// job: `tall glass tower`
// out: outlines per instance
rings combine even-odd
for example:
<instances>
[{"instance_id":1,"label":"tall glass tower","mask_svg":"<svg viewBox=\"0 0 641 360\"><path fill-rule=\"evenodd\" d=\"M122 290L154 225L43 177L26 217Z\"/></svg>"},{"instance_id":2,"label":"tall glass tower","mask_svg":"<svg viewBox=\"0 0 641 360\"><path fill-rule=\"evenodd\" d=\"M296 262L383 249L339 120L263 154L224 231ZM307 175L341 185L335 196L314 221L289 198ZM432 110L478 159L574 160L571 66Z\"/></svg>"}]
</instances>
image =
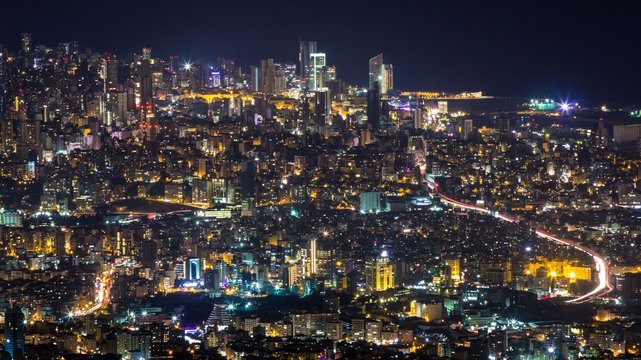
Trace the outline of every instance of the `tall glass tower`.
<instances>
[{"instance_id":1,"label":"tall glass tower","mask_svg":"<svg viewBox=\"0 0 641 360\"><path fill-rule=\"evenodd\" d=\"M4 330L5 340L4 350L9 353L12 359L16 360L24 358L25 338L25 322L24 316L20 308L17 306L10 305L5 314L5 326Z\"/></svg>"}]
</instances>

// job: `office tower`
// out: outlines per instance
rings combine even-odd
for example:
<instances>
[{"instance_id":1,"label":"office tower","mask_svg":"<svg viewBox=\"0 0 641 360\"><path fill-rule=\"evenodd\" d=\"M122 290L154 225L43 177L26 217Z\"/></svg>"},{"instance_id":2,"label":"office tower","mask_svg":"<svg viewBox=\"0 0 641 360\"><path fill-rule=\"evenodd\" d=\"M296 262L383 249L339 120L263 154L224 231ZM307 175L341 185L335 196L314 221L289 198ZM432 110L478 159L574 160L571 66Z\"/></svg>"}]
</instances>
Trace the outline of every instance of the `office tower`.
<instances>
[{"instance_id":1,"label":"office tower","mask_svg":"<svg viewBox=\"0 0 641 360\"><path fill-rule=\"evenodd\" d=\"M156 268L157 252L158 248L156 242L150 240L144 242L142 246L142 258L141 262L143 267L154 269Z\"/></svg>"},{"instance_id":2,"label":"office tower","mask_svg":"<svg viewBox=\"0 0 641 360\"><path fill-rule=\"evenodd\" d=\"M370 288L374 291L384 291L394 287L394 264L389 261L388 253L384 250L379 257L375 259L373 266L371 264L367 276L367 281Z\"/></svg>"},{"instance_id":3,"label":"office tower","mask_svg":"<svg viewBox=\"0 0 641 360\"><path fill-rule=\"evenodd\" d=\"M6 102L6 90L5 92L6 84L6 74L5 55L2 49L0 47L0 114L4 114L6 110L5 106Z\"/></svg>"},{"instance_id":4,"label":"office tower","mask_svg":"<svg viewBox=\"0 0 641 360\"><path fill-rule=\"evenodd\" d=\"M317 272L317 240L312 238L309 242L309 272L311 276L315 275Z\"/></svg>"},{"instance_id":5,"label":"office tower","mask_svg":"<svg viewBox=\"0 0 641 360\"><path fill-rule=\"evenodd\" d=\"M144 121L145 126L146 130L146 136L148 143L152 144L156 142L159 128L158 121L152 109L151 105L146 105L143 112L145 114Z\"/></svg>"},{"instance_id":6,"label":"office tower","mask_svg":"<svg viewBox=\"0 0 641 360\"><path fill-rule=\"evenodd\" d=\"M67 245L66 247L67 239L66 232L60 231L58 231L55 236L54 244L55 248L55 253L57 257L62 257L66 255L66 251Z\"/></svg>"},{"instance_id":7,"label":"office tower","mask_svg":"<svg viewBox=\"0 0 641 360\"><path fill-rule=\"evenodd\" d=\"M5 152L13 152L15 148L15 135L14 120L11 118L2 118L0 121L0 151Z\"/></svg>"},{"instance_id":8,"label":"office tower","mask_svg":"<svg viewBox=\"0 0 641 360\"><path fill-rule=\"evenodd\" d=\"M152 111L153 101L152 74L151 63L149 59L142 59L140 65L139 71L140 81L140 103L144 110L148 109Z\"/></svg>"},{"instance_id":9,"label":"office tower","mask_svg":"<svg viewBox=\"0 0 641 360\"><path fill-rule=\"evenodd\" d=\"M456 258L443 258L444 271L446 286L451 287L457 287L461 279L461 273L460 260Z\"/></svg>"},{"instance_id":10,"label":"office tower","mask_svg":"<svg viewBox=\"0 0 641 360\"><path fill-rule=\"evenodd\" d=\"M233 59L223 58L219 57L217 61L219 70L221 71L221 78L222 86L229 86L233 85L236 81L237 72L236 69L235 62Z\"/></svg>"},{"instance_id":11,"label":"office tower","mask_svg":"<svg viewBox=\"0 0 641 360\"><path fill-rule=\"evenodd\" d=\"M260 67L254 66L250 66L250 90L254 92L258 92L262 91L262 82L261 71Z\"/></svg>"},{"instance_id":12,"label":"office tower","mask_svg":"<svg viewBox=\"0 0 641 360\"><path fill-rule=\"evenodd\" d=\"M317 53L317 41L307 41L303 40L299 42L299 59L300 69L301 85L303 89L310 89L309 80L312 66L311 65L311 54Z\"/></svg>"},{"instance_id":13,"label":"office tower","mask_svg":"<svg viewBox=\"0 0 641 360\"><path fill-rule=\"evenodd\" d=\"M375 81L371 88L368 90L367 97L367 120L369 125L371 126L372 130L376 130L380 127L380 123L382 111L380 96L379 82Z\"/></svg>"},{"instance_id":14,"label":"office tower","mask_svg":"<svg viewBox=\"0 0 641 360\"><path fill-rule=\"evenodd\" d=\"M387 94L388 91L393 88L393 66L390 64L383 64L383 55L382 53L375 56L369 60L369 84L368 88L371 90L375 87L375 83L378 83L378 86L380 94Z\"/></svg>"},{"instance_id":15,"label":"office tower","mask_svg":"<svg viewBox=\"0 0 641 360\"><path fill-rule=\"evenodd\" d=\"M597 124L597 128L594 134L595 145L599 148L604 149L607 145L607 135L608 131L605 127L603 118L599 118L599 120Z\"/></svg>"},{"instance_id":16,"label":"office tower","mask_svg":"<svg viewBox=\"0 0 641 360\"><path fill-rule=\"evenodd\" d=\"M210 88L217 88L222 86L222 74L220 70L212 70L210 74L210 80L209 84L208 84Z\"/></svg>"},{"instance_id":17,"label":"office tower","mask_svg":"<svg viewBox=\"0 0 641 360\"><path fill-rule=\"evenodd\" d=\"M112 93L116 101L116 106L115 110L114 119L119 125L128 125L128 111L127 113L128 105L128 98L127 93L123 91L124 92L120 92Z\"/></svg>"},{"instance_id":18,"label":"office tower","mask_svg":"<svg viewBox=\"0 0 641 360\"><path fill-rule=\"evenodd\" d=\"M179 70L179 60L178 56L170 56L169 59L169 72L172 74L177 74Z\"/></svg>"},{"instance_id":19,"label":"office tower","mask_svg":"<svg viewBox=\"0 0 641 360\"><path fill-rule=\"evenodd\" d=\"M5 339L4 350L9 353L11 359L15 360L24 358L25 340L25 321L24 316L19 306L11 304L5 313L4 322L4 335Z\"/></svg>"},{"instance_id":20,"label":"office tower","mask_svg":"<svg viewBox=\"0 0 641 360\"><path fill-rule=\"evenodd\" d=\"M30 54L32 49L32 42L31 33L22 33L21 38L21 49L24 54Z\"/></svg>"},{"instance_id":21,"label":"office tower","mask_svg":"<svg viewBox=\"0 0 641 360\"><path fill-rule=\"evenodd\" d=\"M102 77L104 81L105 89L115 88L118 83L118 72L119 62L115 59L108 57L102 60Z\"/></svg>"},{"instance_id":22,"label":"office tower","mask_svg":"<svg viewBox=\"0 0 641 360\"><path fill-rule=\"evenodd\" d=\"M391 64L384 64L383 69L383 73L382 84L381 88L383 94L386 94L389 90L393 89L393 65Z\"/></svg>"},{"instance_id":23,"label":"office tower","mask_svg":"<svg viewBox=\"0 0 641 360\"><path fill-rule=\"evenodd\" d=\"M221 288L221 279L220 272L217 268L213 270L206 270L203 275L204 279L204 286L206 289L213 290L220 290Z\"/></svg>"},{"instance_id":24,"label":"office tower","mask_svg":"<svg viewBox=\"0 0 641 360\"><path fill-rule=\"evenodd\" d=\"M467 140L473 130L473 120L471 119L466 119L465 121L464 119L463 125L461 131L461 136L462 138Z\"/></svg>"},{"instance_id":25,"label":"office tower","mask_svg":"<svg viewBox=\"0 0 641 360\"><path fill-rule=\"evenodd\" d=\"M292 288L295 287L298 281L299 277L299 267L297 263L291 263L287 265L287 271L286 273L287 277L286 281L288 288Z\"/></svg>"},{"instance_id":26,"label":"office tower","mask_svg":"<svg viewBox=\"0 0 641 360\"><path fill-rule=\"evenodd\" d=\"M510 132L510 119L508 118L501 118L500 121L500 132L504 134L509 134Z\"/></svg>"},{"instance_id":27,"label":"office tower","mask_svg":"<svg viewBox=\"0 0 641 360\"><path fill-rule=\"evenodd\" d=\"M623 288L623 300L626 305L639 302L641 299L641 273L627 273L624 275Z\"/></svg>"},{"instance_id":28,"label":"office tower","mask_svg":"<svg viewBox=\"0 0 641 360\"><path fill-rule=\"evenodd\" d=\"M244 199L255 198L256 189L255 188L256 168L255 164L251 161L244 161L241 166L240 178L241 186L241 199L246 200Z\"/></svg>"},{"instance_id":29,"label":"office tower","mask_svg":"<svg viewBox=\"0 0 641 360\"><path fill-rule=\"evenodd\" d=\"M423 109L420 107L416 107L414 110L413 114L414 124L414 128L419 129L424 129L425 127L424 128Z\"/></svg>"},{"instance_id":30,"label":"office tower","mask_svg":"<svg viewBox=\"0 0 641 360\"><path fill-rule=\"evenodd\" d=\"M316 120L316 124L322 126L327 125L331 125L332 121L331 108L331 98L329 90L324 90L322 91L317 91L315 97L315 106Z\"/></svg>"},{"instance_id":31,"label":"office tower","mask_svg":"<svg viewBox=\"0 0 641 360\"><path fill-rule=\"evenodd\" d=\"M261 91L266 94L272 94L276 93L276 70L274 66L274 59L266 59L260 61L260 76L262 87Z\"/></svg>"},{"instance_id":32,"label":"office tower","mask_svg":"<svg viewBox=\"0 0 641 360\"><path fill-rule=\"evenodd\" d=\"M196 258L191 257L187 259L185 266L185 278L188 280L200 280L202 276L202 272L204 267L201 258Z\"/></svg>"},{"instance_id":33,"label":"office tower","mask_svg":"<svg viewBox=\"0 0 641 360\"><path fill-rule=\"evenodd\" d=\"M324 87L324 71L326 64L326 53L311 53L310 56L310 64L311 66L309 74L309 80L308 82L309 86L309 90L317 90Z\"/></svg>"},{"instance_id":34,"label":"office tower","mask_svg":"<svg viewBox=\"0 0 641 360\"><path fill-rule=\"evenodd\" d=\"M372 57L369 61L369 82L368 89L373 89L376 83L380 87L383 78L382 74L383 70L383 55L382 53Z\"/></svg>"}]
</instances>

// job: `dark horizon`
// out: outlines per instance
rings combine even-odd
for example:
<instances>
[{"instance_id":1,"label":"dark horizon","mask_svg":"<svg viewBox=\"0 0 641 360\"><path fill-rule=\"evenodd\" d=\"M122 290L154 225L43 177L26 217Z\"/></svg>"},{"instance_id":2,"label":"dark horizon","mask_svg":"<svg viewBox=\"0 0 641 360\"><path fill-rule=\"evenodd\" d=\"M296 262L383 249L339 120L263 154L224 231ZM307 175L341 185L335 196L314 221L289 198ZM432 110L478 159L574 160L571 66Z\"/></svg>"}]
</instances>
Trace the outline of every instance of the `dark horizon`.
<instances>
[{"instance_id":1,"label":"dark horizon","mask_svg":"<svg viewBox=\"0 0 641 360\"><path fill-rule=\"evenodd\" d=\"M385 9L363 2L343 4L328 1L323 9L304 9L297 3L286 1L278 4L228 3L194 5L160 1L128 2L117 0L97 10L77 1L66 0L57 2L28 1L5 5L6 14L0 27L0 42L11 51L18 50L21 32L31 32L34 44L53 46L60 42L78 40L81 48L112 52L121 57L147 46L152 48L154 56L165 57L171 55L213 63L219 56L232 58L245 67L264 58L273 58L277 61L297 62L298 39L316 40L320 51L327 53L328 63L336 66L338 77L352 84L365 85L367 81L367 60L382 51L386 62L394 65L395 88L404 90L481 91L489 95L517 97L548 97L581 101L608 102L641 102L641 93L637 88L641 78L638 66L641 61L641 27L636 26L637 3L609 5L563 2L498 2L490 4L473 2L445 3L403 1Z\"/></svg>"}]
</instances>

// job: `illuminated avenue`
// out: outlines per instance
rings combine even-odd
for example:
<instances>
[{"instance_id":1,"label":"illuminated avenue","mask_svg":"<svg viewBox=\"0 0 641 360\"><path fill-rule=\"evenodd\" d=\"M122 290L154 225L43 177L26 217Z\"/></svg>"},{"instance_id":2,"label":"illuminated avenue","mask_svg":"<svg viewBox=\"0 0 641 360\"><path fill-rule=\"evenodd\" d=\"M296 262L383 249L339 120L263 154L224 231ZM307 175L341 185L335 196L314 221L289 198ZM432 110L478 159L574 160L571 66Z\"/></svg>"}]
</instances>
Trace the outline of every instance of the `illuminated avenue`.
<instances>
[{"instance_id":1,"label":"illuminated avenue","mask_svg":"<svg viewBox=\"0 0 641 360\"><path fill-rule=\"evenodd\" d=\"M608 266L606 261L597 253L575 242L557 237L542 230L538 229L532 229L537 235L548 240L570 246L589 255L594 258L597 274L598 272L598 284L594 289L587 293L572 299L566 300L569 303L580 303L592 300L604 295L613 290L612 286L609 281ZM513 223L520 220L513 217L484 208L463 203L442 194L438 191L438 185L432 181L427 180L428 185L442 201L453 206L493 216L507 222Z\"/></svg>"}]
</instances>

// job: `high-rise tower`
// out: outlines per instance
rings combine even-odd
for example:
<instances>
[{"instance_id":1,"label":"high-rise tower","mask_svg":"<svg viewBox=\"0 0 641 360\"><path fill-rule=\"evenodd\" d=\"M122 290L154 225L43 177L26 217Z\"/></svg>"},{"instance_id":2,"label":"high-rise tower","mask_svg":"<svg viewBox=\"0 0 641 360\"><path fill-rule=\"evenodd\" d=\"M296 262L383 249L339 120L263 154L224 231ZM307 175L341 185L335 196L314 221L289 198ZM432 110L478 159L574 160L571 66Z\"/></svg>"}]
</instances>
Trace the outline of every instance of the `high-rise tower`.
<instances>
[{"instance_id":1,"label":"high-rise tower","mask_svg":"<svg viewBox=\"0 0 641 360\"><path fill-rule=\"evenodd\" d=\"M311 68L311 54L317 53L317 42L313 41L301 40L299 43L299 65L300 67L299 72L301 79L301 84L304 89L308 89L309 87L308 80L310 76Z\"/></svg>"},{"instance_id":2,"label":"high-rise tower","mask_svg":"<svg viewBox=\"0 0 641 360\"><path fill-rule=\"evenodd\" d=\"M5 341L4 350L9 353L12 359L16 360L24 358L25 338L25 319L20 307L11 304L5 313L5 318L4 320L5 324L4 333Z\"/></svg>"}]
</instances>

